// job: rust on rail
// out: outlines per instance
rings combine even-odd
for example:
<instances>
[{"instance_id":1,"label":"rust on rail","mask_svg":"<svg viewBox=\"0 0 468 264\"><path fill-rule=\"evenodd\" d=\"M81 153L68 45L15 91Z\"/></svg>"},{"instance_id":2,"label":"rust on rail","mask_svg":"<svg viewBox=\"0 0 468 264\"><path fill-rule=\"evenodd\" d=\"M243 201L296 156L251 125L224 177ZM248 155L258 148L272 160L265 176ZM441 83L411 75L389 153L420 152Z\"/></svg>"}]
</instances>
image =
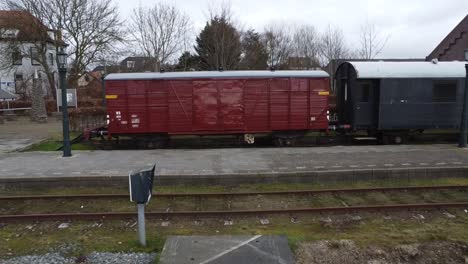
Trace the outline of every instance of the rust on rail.
<instances>
[{"instance_id":1,"label":"rust on rail","mask_svg":"<svg viewBox=\"0 0 468 264\"><path fill-rule=\"evenodd\" d=\"M176 216L199 217L213 217L230 215L233 216L275 214L313 213L322 213L326 212L333 213L343 213L363 211L401 210L437 209L444 208L468 208L468 202L460 202L456 203L427 203L405 204L378 205L366 206L334 207L320 207L304 208L282 209L243 210L221 211L155 211L145 213L146 217L172 217ZM0 215L0 222L27 221L39 221L63 219L79 220L102 219L120 219L135 218L137 213L131 212L100 212L98 213L64 213L42 214L14 215Z\"/></svg>"},{"instance_id":2,"label":"rust on rail","mask_svg":"<svg viewBox=\"0 0 468 264\"><path fill-rule=\"evenodd\" d=\"M245 196L268 195L299 195L310 194L333 193L371 192L400 191L415 191L434 190L457 189L468 189L468 185L446 185L442 186L417 186L395 187L364 188L353 188L331 189L298 190L288 191L273 191L251 192L218 192L196 193L153 193L152 197L185 197L194 196L199 197L222 196ZM46 200L55 199L95 199L118 198L128 198L129 194L119 193L121 194L88 194L66 195L31 195L9 196L0 196L0 200L29 200L42 199Z\"/></svg>"}]
</instances>

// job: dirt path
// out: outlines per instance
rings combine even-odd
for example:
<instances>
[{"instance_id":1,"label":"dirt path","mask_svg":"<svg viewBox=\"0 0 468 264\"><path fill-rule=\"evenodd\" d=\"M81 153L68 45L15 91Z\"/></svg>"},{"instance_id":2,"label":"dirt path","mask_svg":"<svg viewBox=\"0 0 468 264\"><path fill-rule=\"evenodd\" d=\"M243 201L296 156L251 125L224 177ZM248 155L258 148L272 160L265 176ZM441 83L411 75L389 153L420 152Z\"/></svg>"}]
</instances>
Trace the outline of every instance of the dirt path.
<instances>
[{"instance_id":1,"label":"dirt path","mask_svg":"<svg viewBox=\"0 0 468 264\"><path fill-rule=\"evenodd\" d=\"M0 124L0 153L8 152L23 148L47 138L52 137L59 137L61 133L61 121L54 119L56 118L49 117L48 122L43 124L31 122L28 117L18 117L18 120L14 121L6 121L2 124Z\"/></svg>"},{"instance_id":2,"label":"dirt path","mask_svg":"<svg viewBox=\"0 0 468 264\"><path fill-rule=\"evenodd\" d=\"M468 263L468 246L464 244L452 242L429 242L421 244L410 244L387 248L372 246L362 248L358 246L351 240L335 240L331 241L325 240L314 242L302 243L296 252L297 256L297 264L340 264L344 263L351 264L359 264L363 263L372 264L404 264L409 263L413 264L440 263L463 264Z\"/></svg>"}]
</instances>

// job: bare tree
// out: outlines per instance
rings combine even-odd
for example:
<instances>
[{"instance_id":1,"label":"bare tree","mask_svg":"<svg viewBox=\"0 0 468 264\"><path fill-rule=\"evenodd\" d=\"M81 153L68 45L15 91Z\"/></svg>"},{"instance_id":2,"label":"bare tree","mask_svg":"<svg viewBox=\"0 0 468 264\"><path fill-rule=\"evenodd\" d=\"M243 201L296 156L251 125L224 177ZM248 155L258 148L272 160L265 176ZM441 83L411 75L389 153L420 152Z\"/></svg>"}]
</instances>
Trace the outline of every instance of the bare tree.
<instances>
[{"instance_id":1,"label":"bare tree","mask_svg":"<svg viewBox=\"0 0 468 264\"><path fill-rule=\"evenodd\" d=\"M296 28L293 38L294 56L297 58L298 62L295 66L300 68L311 69L320 66L319 60L320 42L320 37L316 30L314 26L310 25L303 25Z\"/></svg>"},{"instance_id":2,"label":"bare tree","mask_svg":"<svg viewBox=\"0 0 468 264\"><path fill-rule=\"evenodd\" d=\"M37 20L48 28L58 30L63 33L63 39L69 46L69 53L72 60L69 78L73 84L76 81L80 74L84 72L89 65L99 60L99 58L112 51L123 39L122 23L119 17L117 6L110 0L2 0L5 6L11 9L27 11L36 17Z\"/></svg>"},{"instance_id":3,"label":"bare tree","mask_svg":"<svg viewBox=\"0 0 468 264\"><path fill-rule=\"evenodd\" d=\"M380 54L383 49L388 41L389 37L388 35L381 35L377 30L376 26L368 21L367 21L361 26L360 37L360 43L361 45L358 54L360 58L368 60L373 59Z\"/></svg>"},{"instance_id":4,"label":"bare tree","mask_svg":"<svg viewBox=\"0 0 468 264\"><path fill-rule=\"evenodd\" d=\"M333 60L345 58L350 55L350 50L347 48L342 30L336 27L329 25L326 30L322 34L321 39L319 47L320 47L320 51L322 63L322 66L324 66Z\"/></svg>"},{"instance_id":5,"label":"bare tree","mask_svg":"<svg viewBox=\"0 0 468 264\"><path fill-rule=\"evenodd\" d=\"M159 71L161 66L169 61L169 59L174 59L185 45L190 27L189 18L175 7L167 4L158 3L151 7L140 7L133 10L133 14L130 29L133 39L138 46L141 53L154 60L154 70Z\"/></svg>"},{"instance_id":6,"label":"bare tree","mask_svg":"<svg viewBox=\"0 0 468 264\"><path fill-rule=\"evenodd\" d=\"M293 38L290 26L281 25L277 24L271 24L266 26L263 34L263 40L268 56L268 66L273 67L277 69L282 69L287 68L288 60L290 56L293 52Z\"/></svg>"},{"instance_id":7,"label":"bare tree","mask_svg":"<svg viewBox=\"0 0 468 264\"><path fill-rule=\"evenodd\" d=\"M341 29L336 27L329 25L326 30L322 34L320 41L320 50L321 64L330 75L331 85L331 91L334 92L335 90L334 74L339 64L339 59L350 58L354 53L347 47L343 33Z\"/></svg>"}]
</instances>

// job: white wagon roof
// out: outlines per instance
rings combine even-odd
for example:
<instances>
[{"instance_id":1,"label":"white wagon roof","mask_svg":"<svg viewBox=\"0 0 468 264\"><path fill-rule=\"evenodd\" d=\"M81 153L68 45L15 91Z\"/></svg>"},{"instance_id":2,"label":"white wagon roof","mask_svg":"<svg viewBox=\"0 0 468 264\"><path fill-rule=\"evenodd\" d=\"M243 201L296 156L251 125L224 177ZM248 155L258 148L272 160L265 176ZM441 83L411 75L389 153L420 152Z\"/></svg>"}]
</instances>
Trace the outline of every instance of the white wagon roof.
<instances>
[{"instance_id":1,"label":"white wagon roof","mask_svg":"<svg viewBox=\"0 0 468 264\"><path fill-rule=\"evenodd\" d=\"M456 61L448 62L439 62L435 63L431 62L397 62L371 61L373 62L365 61L348 61L354 68L356 70L358 79L369 79L392 78L465 78L466 74L465 67L465 62Z\"/></svg>"},{"instance_id":2,"label":"white wagon roof","mask_svg":"<svg viewBox=\"0 0 468 264\"><path fill-rule=\"evenodd\" d=\"M159 79L170 79L193 78L257 78L280 77L329 77L327 72L319 70L307 71L302 71L201 71L179 72L170 72L160 73L156 72L134 73L113 73L106 76L104 80L136 80Z\"/></svg>"}]
</instances>

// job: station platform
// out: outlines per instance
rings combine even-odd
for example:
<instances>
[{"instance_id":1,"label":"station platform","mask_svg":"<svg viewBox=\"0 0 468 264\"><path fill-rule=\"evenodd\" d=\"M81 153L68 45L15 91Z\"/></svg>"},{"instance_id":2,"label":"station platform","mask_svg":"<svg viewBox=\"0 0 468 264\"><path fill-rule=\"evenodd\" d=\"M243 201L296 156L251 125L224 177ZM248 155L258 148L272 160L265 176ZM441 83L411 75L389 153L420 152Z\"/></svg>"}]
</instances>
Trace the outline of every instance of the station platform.
<instances>
[{"instance_id":1,"label":"station platform","mask_svg":"<svg viewBox=\"0 0 468 264\"><path fill-rule=\"evenodd\" d=\"M63 158L60 152L20 152L0 154L0 184L27 181L94 181L106 184L114 182L128 182L127 177L130 171L139 169L156 163L156 182L162 184L236 184L285 181L290 182L338 181L342 180L377 179L388 177L437 177L443 175L454 177L468 175L468 149L460 149L455 145L442 144L438 145L381 145L278 148L182 149L134 150L92 151L74 151L72 157Z\"/></svg>"}]
</instances>

